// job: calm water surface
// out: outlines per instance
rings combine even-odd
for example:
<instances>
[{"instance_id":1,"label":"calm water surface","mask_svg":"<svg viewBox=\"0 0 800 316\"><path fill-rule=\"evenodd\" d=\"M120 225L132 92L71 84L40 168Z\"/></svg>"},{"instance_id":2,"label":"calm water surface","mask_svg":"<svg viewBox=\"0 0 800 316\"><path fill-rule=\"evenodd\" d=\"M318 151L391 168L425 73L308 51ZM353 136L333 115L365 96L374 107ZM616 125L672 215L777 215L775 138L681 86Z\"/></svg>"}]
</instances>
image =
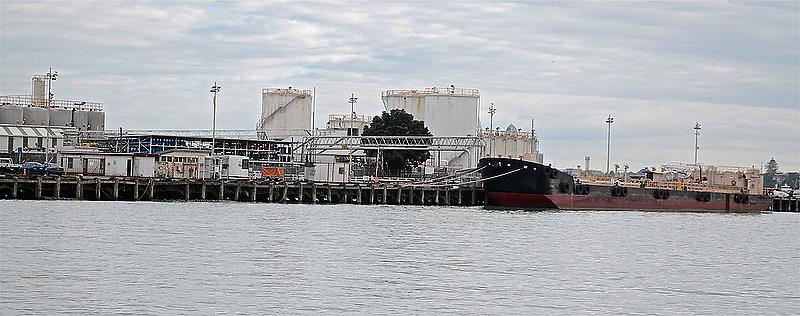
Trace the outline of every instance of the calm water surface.
<instances>
[{"instance_id":1,"label":"calm water surface","mask_svg":"<svg viewBox=\"0 0 800 316\"><path fill-rule=\"evenodd\" d=\"M471 208L371 206L325 206L231 203L125 203L58 201L0 201L0 314L199 314L222 313L247 314L630 314L800 315L800 216L792 214L734 215L718 214L611 212L502 212Z\"/></svg>"}]
</instances>

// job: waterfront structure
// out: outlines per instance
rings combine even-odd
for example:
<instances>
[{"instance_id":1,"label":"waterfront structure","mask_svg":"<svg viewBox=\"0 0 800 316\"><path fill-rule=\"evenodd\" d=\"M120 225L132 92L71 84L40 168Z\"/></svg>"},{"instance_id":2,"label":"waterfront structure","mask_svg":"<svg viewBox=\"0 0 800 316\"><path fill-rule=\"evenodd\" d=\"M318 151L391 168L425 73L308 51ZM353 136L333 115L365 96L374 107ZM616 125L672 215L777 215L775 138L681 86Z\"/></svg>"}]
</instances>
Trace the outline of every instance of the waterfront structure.
<instances>
[{"instance_id":1,"label":"waterfront structure","mask_svg":"<svg viewBox=\"0 0 800 316\"><path fill-rule=\"evenodd\" d=\"M205 157L210 156L210 150L202 149L172 149L161 152L156 159L156 177L161 178L186 179L194 179L199 178L200 166Z\"/></svg>"},{"instance_id":2,"label":"waterfront structure","mask_svg":"<svg viewBox=\"0 0 800 316\"><path fill-rule=\"evenodd\" d=\"M19 160L20 154L23 158L22 161L32 158L38 158L32 160L44 160L47 152L53 152L71 142L66 136L77 134L77 129L71 127L26 125L14 124L0 124L0 157L7 157Z\"/></svg>"},{"instance_id":3,"label":"waterfront structure","mask_svg":"<svg viewBox=\"0 0 800 316\"><path fill-rule=\"evenodd\" d=\"M64 149L60 150L57 156L56 161L64 168L65 174L103 176L113 176L144 177L151 178L155 176L155 161L156 155L136 153L110 153L102 152L94 148L79 148Z\"/></svg>"}]
</instances>

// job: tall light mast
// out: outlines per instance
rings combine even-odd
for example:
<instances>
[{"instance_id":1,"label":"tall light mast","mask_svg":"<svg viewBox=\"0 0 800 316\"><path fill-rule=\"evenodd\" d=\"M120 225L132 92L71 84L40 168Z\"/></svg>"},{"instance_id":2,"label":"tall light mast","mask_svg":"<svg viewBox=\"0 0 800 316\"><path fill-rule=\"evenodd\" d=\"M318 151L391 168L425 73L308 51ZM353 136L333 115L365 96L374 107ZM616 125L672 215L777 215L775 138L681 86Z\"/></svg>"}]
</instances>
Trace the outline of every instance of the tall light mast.
<instances>
[{"instance_id":1,"label":"tall light mast","mask_svg":"<svg viewBox=\"0 0 800 316\"><path fill-rule=\"evenodd\" d=\"M611 129L611 125L614 121L614 119L609 113L609 115L606 121L605 121L608 125L608 131L607 160L607 170L606 174L608 175L610 172L610 145Z\"/></svg>"},{"instance_id":2,"label":"tall light mast","mask_svg":"<svg viewBox=\"0 0 800 316\"><path fill-rule=\"evenodd\" d=\"M695 131L695 145L694 160L694 164L697 165L698 153L699 148L698 143L699 133L701 129L701 125L697 121L695 125L693 128Z\"/></svg>"}]
</instances>

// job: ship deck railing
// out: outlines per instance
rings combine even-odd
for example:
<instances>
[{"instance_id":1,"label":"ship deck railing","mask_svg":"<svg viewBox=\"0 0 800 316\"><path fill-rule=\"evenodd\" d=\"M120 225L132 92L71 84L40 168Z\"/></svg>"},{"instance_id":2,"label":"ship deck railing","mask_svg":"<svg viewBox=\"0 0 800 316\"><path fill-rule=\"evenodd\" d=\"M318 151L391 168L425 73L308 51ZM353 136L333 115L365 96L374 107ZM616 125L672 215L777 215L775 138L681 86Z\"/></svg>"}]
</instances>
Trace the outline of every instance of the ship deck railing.
<instances>
[{"instance_id":1,"label":"ship deck railing","mask_svg":"<svg viewBox=\"0 0 800 316\"><path fill-rule=\"evenodd\" d=\"M668 190L708 192L717 193L737 193L741 192L742 188L730 186L699 184L689 184L677 182L667 182L643 181L619 181L595 178L578 178L582 184L591 184L601 186L611 186L618 185L623 187L636 188L666 189Z\"/></svg>"}]
</instances>

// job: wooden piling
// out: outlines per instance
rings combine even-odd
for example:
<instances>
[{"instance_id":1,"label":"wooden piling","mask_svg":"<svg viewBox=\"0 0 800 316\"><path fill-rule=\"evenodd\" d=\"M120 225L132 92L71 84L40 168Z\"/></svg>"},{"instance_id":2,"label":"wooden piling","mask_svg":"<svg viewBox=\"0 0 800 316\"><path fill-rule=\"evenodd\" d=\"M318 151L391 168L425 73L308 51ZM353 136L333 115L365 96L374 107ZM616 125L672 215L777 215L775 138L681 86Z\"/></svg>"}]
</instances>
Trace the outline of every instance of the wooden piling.
<instances>
[{"instance_id":1,"label":"wooden piling","mask_svg":"<svg viewBox=\"0 0 800 316\"><path fill-rule=\"evenodd\" d=\"M362 204L362 188L360 184L358 185L357 194L357 204Z\"/></svg>"},{"instance_id":2,"label":"wooden piling","mask_svg":"<svg viewBox=\"0 0 800 316\"><path fill-rule=\"evenodd\" d=\"M317 198L317 189L316 184L312 182L312 199L311 203L314 204L316 204Z\"/></svg>"},{"instance_id":3,"label":"wooden piling","mask_svg":"<svg viewBox=\"0 0 800 316\"><path fill-rule=\"evenodd\" d=\"M300 182L298 186L298 201L299 203L303 203L304 201L303 195L304 191L304 187L302 182Z\"/></svg>"},{"instance_id":4,"label":"wooden piling","mask_svg":"<svg viewBox=\"0 0 800 316\"><path fill-rule=\"evenodd\" d=\"M370 184L370 190L369 203L370 205L374 204L375 193L374 184Z\"/></svg>"},{"instance_id":5,"label":"wooden piling","mask_svg":"<svg viewBox=\"0 0 800 316\"><path fill-rule=\"evenodd\" d=\"M139 190L139 181L137 178L134 182L134 201L138 201L140 199Z\"/></svg>"},{"instance_id":6,"label":"wooden piling","mask_svg":"<svg viewBox=\"0 0 800 316\"><path fill-rule=\"evenodd\" d=\"M458 194L458 198L457 202L459 206L462 205L463 205L462 200L463 193L461 188L460 188L457 190Z\"/></svg>"},{"instance_id":7,"label":"wooden piling","mask_svg":"<svg viewBox=\"0 0 800 316\"><path fill-rule=\"evenodd\" d=\"M268 192L267 202L272 202L272 198L274 193L274 181L272 180L270 180L270 184Z\"/></svg>"},{"instance_id":8,"label":"wooden piling","mask_svg":"<svg viewBox=\"0 0 800 316\"><path fill-rule=\"evenodd\" d=\"M330 184L328 184L327 187L327 196L328 202L329 204L333 203L332 198L332 190Z\"/></svg>"},{"instance_id":9,"label":"wooden piling","mask_svg":"<svg viewBox=\"0 0 800 316\"><path fill-rule=\"evenodd\" d=\"M382 204L388 204L388 189L386 185L383 185L383 193Z\"/></svg>"},{"instance_id":10,"label":"wooden piling","mask_svg":"<svg viewBox=\"0 0 800 316\"><path fill-rule=\"evenodd\" d=\"M207 184L205 179L202 180L201 191L201 200L206 200L206 198Z\"/></svg>"},{"instance_id":11,"label":"wooden piling","mask_svg":"<svg viewBox=\"0 0 800 316\"><path fill-rule=\"evenodd\" d=\"M114 178L113 191L113 199L116 201L120 200L119 199L119 180L118 178Z\"/></svg>"},{"instance_id":12,"label":"wooden piling","mask_svg":"<svg viewBox=\"0 0 800 316\"><path fill-rule=\"evenodd\" d=\"M422 188L420 193L421 195L420 205L425 205L425 188Z\"/></svg>"},{"instance_id":13,"label":"wooden piling","mask_svg":"<svg viewBox=\"0 0 800 316\"><path fill-rule=\"evenodd\" d=\"M237 181L236 186L235 192L234 195L234 201L239 201L241 188L241 182Z\"/></svg>"},{"instance_id":14,"label":"wooden piling","mask_svg":"<svg viewBox=\"0 0 800 316\"><path fill-rule=\"evenodd\" d=\"M252 190L251 202L256 202L257 200L257 184L254 184Z\"/></svg>"},{"instance_id":15,"label":"wooden piling","mask_svg":"<svg viewBox=\"0 0 800 316\"><path fill-rule=\"evenodd\" d=\"M153 179L149 179L148 188L148 197L150 201L153 201L154 197L154 181Z\"/></svg>"},{"instance_id":16,"label":"wooden piling","mask_svg":"<svg viewBox=\"0 0 800 316\"><path fill-rule=\"evenodd\" d=\"M218 200L224 200L224 194L225 186L224 182L221 182L219 185L219 193Z\"/></svg>"},{"instance_id":17,"label":"wooden piling","mask_svg":"<svg viewBox=\"0 0 800 316\"><path fill-rule=\"evenodd\" d=\"M16 177L13 178L12 193L12 197L13 199L17 199L18 195L18 178Z\"/></svg>"},{"instance_id":18,"label":"wooden piling","mask_svg":"<svg viewBox=\"0 0 800 316\"><path fill-rule=\"evenodd\" d=\"M445 198L444 205L450 205L450 188L445 188Z\"/></svg>"},{"instance_id":19,"label":"wooden piling","mask_svg":"<svg viewBox=\"0 0 800 316\"><path fill-rule=\"evenodd\" d=\"M185 200L190 200L190 184L187 182L184 187L184 192Z\"/></svg>"},{"instance_id":20,"label":"wooden piling","mask_svg":"<svg viewBox=\"0 0 800 316\"><path fill-rule=\"evenodd\" d=\"M398 205L402 205L402 199L401 201L402 193L402 186L398 186L397 191L397 203Z\"/></svg>"},{"instance_id":21,"label":"wooden piling","mask_svg":"<svg viewBox=\"0 0 800 316\"><path fill-rule=\"evenodd\" d=\"M82 178L80 177L79 176L76 182L76 199L81 200L82 200L83 196L82 187Z\"/></svg>"},{"instance_id":22,"label":"wooden piling","mask_svg":"<svg viewBox=\"0 0 800 316\"><path fill-rule=\"evenodd\" d=\"M284 183L281 200L280 199L280 203L286 203L288 195L288 183L284 181Z\"/></svg>"},{"instance_id":23,"label":"wooden piling","mask_svg":"<svg viewBox=\"0 0 800 316\"><path fill-rule=\"evenodd\" d=\"M57 177L56 179L55 188L55 196L56 198L60 198L61 184L61 177Z\"/></svg>"},{"instance_id":24,"label":"wooden piling","mask_svg":"<svg viewBox=\"0 0 800 316\"><path fill-rule=\"evenodd\" d=\"M41 199L42 197L42 181L41 177L37 177L37 181L35 191L35 195L36 199Z\"/></svg>"}]
</instances>

